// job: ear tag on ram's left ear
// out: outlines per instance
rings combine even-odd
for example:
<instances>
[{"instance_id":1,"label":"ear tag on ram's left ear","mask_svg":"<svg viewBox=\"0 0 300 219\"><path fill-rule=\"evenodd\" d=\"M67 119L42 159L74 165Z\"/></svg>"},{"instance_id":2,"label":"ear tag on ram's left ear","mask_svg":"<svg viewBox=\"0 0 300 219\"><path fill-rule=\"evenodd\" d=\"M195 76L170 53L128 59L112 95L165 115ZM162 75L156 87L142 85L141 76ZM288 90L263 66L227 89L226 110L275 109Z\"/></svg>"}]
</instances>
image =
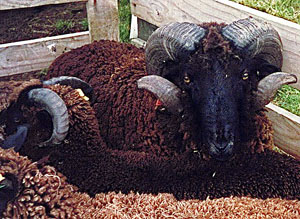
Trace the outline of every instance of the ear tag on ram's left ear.
<instances>
[{"instance_id":1,"label":"ear tag on ram's left ear","mask_svg":"<svg viewBox=\"0 0 300 219\"><path fill-rule=\"evenodd\" d=\"M163 103L158 99L157 100L155 103L155 110L159 110L159 111L163 112L167 109L164 107L163 108Z\"/></svg>"},{"instance_id":2,"label":"ear tag on ram's left ear","mask_svg":"<svg viewBox=\"0 0 300 219\"><path fill-rule=\"evenodd\" d=\"M77 93L78 91L79 96L81 96L84 100L89 101L89 99L80 88L76 89Z\"/></svg>"},{"instance_id":3,"label":"ear tag on ram's left ear","mask_svg":"<svg viewBox=\"0 0 300 219\"><path fill-rule=\"evenodd\" d=\"M4 177L0 174L0 189L4 188L5 186L6 188L6 185L1 183L1 182L5 180L5 177Z\"/></svg>"}]
</instances>

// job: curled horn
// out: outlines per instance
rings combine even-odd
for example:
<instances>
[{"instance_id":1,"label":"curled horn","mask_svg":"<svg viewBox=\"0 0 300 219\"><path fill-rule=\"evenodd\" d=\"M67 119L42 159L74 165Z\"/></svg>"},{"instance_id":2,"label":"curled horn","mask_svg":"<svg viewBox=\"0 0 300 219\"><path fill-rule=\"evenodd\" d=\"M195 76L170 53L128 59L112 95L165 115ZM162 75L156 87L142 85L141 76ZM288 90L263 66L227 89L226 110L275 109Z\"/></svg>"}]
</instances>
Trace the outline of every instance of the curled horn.
<instances>
[{"instance_id":1,"label":"curled horn","mask_svg":"<svg viewBox=\"0 0 300 219\"><path fill-rule=\"evenodd\" d=\"M223 28L222 31L223 36L233 43L236 48L246 55L246 57L251 59L254 58L260 60L267 63L272 66L276 67L276 69L281 69L283 60L282 51L282 43L279 35L277 31L269 24L265 22L252 18L248 18L246 19L242 19L232 23ZM295 83L297 80L296 76L291 74L281 72L277 72L269 75L262 79L258 84L257 91L255 92L257 104L257 106L259 109L263 107L271 101L274 96L276 92L282 85L286 84Z\"/></svg>"},{"instance_id":2,"label":"curled horn","mask_svg":"<svg viewBox=\"0 0 300 219\"><path fill-rule=\"evenodd\" d=\"M261 80L259 81L256 94L257 108L261 108L268 104L273 98L275 96L276 92L282 85L287 84L296 83L297 81L297 77L293 74L281 72L276 72L267 76Z\"/></svg>"},{"instance_id":3,"label":"curled horn","mask_svg":"<svg viewBox=\"0 0 300 219\"><path fill-rule=\"evenodd\" d=\"M43 82L43 85L52 85L57 84L66 85L70 86L75 89L79 88L88 96L91 101L92 102L93 102L94 96L94 92L92 87L86 82L76 77L65 76L61 76L59 77L55 77L50 79Z\"/></svg>"},{"instance_id":4,"label":"curled horn","mask_svg":"<svg viewBox=\"0 0 300 219\"><path fill-rule=\"evenodd\" d=\"M250 58L256 58L261 59L278 68L281 69L283 60L282 53L282 43L279 35L277 31L269 24L265 22L252 18L247 18L236 21L228 25L222 29L223 36L233 43L235 47L241 51Z\"/></svg>"},{"instance_id":5,"label":"curled horn","mask_svg":"<svg viewBox=\"0 0 300 219\"><path fill-rule=\"evenodd\" d=\"M41 144L41 146L45 146L55 144L60 144L65 138L68 132L69 128L69 122L67 108L63 100L53 91L49 89L43 88L35 88L37 89L33 89L28 92L28 99L34 102L39 104L42 108L48 112L52 118L53 126L53 130L52 135L49 140L46 141Z\"/></svg>"},{"instance_id":6,"label":"curled horn","mask_svg":"<svg viewBox=\"0 0 300 219\"><path fill-rule=\"evenodd\" d=\"M138 87L138 88L143 89L145 89L151 92L157 96L167 109L169 111L174 114L178 114L182 112L183 111L183 107L180 101L180 97L181 91L177 86L168 80L160 76L154 75L148 75L150 76L145 76L141 78L137 81Z\"/></svg>"},{"instance_id":7,"label":"curled horn","mask_svg":"<svg viewBox=\"0 0 300 219\"><path fill-rule=\"evenodd\" d=\"M174 61L174 62L185 59L196 50L205 34L206 30L195 24L185 22L181 23L176 22L161 27L156 30L149 38L147 42L145 54L146 64L146 68L149 75L153 74L158 75L164 76L162 72L167 62Z\"/></svg>"}]
</instances>

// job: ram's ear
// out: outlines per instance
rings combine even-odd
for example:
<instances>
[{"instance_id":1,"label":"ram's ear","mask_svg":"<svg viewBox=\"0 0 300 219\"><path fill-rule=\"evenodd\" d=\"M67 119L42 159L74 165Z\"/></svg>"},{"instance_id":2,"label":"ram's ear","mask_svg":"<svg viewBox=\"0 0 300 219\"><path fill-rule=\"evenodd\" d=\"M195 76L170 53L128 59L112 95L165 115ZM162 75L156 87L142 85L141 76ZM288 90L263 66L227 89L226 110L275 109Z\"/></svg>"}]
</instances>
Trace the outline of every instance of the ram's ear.
<instances>
[{"instance_id":1,"label":"ram's ear","mask_svg":"<svg viewBox=\"0 0 300 219\"><path fill-rule=\"evenodd\" d=\"M258 60L253 63L255 67L256 65L257 67L256 72L259 79L260 80L261 80L267 76L275 72L281 72L281 69L276 66L271 64L267 62L265 62L261 60Z\"/></svg>"},{"instance_id":2,"label":"ram's ear","mask_svg":"<svg viewBox=\"0 0 300 219\"><path fill-rule=\"evenodd\" d=\"M1 146L3 149L14 148L14 149L16 152L19 151L26 140L28 131L29 125L25 124L17 126L17 130L15 134L10 135L6 138Z\"/></svg>"}]
</instances>

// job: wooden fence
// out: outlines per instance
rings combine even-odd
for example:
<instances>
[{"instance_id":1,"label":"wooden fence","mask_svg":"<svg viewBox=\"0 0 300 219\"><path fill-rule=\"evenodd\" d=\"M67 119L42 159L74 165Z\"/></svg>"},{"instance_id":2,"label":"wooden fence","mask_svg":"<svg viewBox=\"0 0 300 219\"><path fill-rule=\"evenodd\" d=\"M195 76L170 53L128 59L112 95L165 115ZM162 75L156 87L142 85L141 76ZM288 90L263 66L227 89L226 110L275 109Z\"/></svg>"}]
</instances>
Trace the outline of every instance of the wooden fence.
<instances>
[{"instance_id":1,"label":"wooden fence","mask_svg":"<svg viewBox=\"0 0 300 219\"><path fill-rule=\"evenodd\" d=\"M250 8L227 0L176 0L172 1L160 0L131 0L132 19L131 36L132 42L139 46L144 46L149 35L159 26L175 21L184 22L184 21L197 23L214 21L219 22L231 23L236 20L250 16L262 19L272 24L279 33L282 39L284 60L283 71L291 72L297 75L298 79L298 83L293 85L300 90L300 25L282 19ZM300 117L270 103L267 107L267 113L273 124L275 144L290 154L298 154L300 160Z\"/></svg>"},{"instance_id":2,"label":"wooden fence","mask_svg":"<svg viewBox=\"0 0 300 219\"><path fill-rule=\"evenodd\" d=\"M89 27L89 31L37 39L4 44L0 44L0 77L32 71L40 70L49 66L53 60L64 52L91 42L95 40L104 39L119 40L118 13L118 0L36 0L6 0L4 1L0 1L0 10L8 10L13 9L34 7L53 4L57 4L77 2L86 2L88 21Z\"/></svg>"}]
</instances>

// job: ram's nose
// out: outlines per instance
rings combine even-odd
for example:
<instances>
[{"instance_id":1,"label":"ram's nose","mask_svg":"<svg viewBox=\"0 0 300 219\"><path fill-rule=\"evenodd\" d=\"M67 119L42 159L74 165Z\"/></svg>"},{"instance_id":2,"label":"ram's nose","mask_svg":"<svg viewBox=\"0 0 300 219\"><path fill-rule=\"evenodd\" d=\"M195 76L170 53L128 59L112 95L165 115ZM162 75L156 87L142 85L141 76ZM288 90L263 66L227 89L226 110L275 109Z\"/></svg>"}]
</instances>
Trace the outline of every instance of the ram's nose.
<instances>
[{"instance_id":1,"label":"ram's nose","mask_svg":"<svg viewBox=\"0 0 300 219\"><path fill-rule=\"evenodd\" d=\"M223 161L227 160L231 157L233 153L234 143L234 135L231 128L229 126L225 126L225 128L216 130L210 133L208 145L209 145L209 152L212 157L218 160L222 160Z\"/></svg>"},{"instance_id":2,"label":"ram's nose","mask_svg":"<svg viewBox=\"0 0 300 219\"><path fill-rule=\"evenodd\" d=\"M218 144L210 143L209 146L209 153L211 157L217 160L221 161L225 161L231 158L233 154L233 150L234 142L232 141L225 143L224 141L222 144Z\"/></svg>"}]
</instances>

